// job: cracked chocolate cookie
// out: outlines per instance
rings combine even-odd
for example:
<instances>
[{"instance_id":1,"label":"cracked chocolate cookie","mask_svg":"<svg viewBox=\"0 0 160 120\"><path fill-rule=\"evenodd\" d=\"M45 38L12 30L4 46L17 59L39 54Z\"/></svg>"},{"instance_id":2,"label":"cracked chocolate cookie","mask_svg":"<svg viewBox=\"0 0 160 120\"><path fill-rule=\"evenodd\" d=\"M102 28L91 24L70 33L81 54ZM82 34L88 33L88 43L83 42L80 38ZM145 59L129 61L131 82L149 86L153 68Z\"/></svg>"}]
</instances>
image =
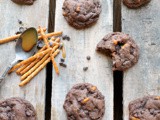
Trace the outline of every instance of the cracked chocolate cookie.
<instances>
[{"instance_id":1,"label":"cracked chocolate cookie","mask_svg":"<svg viewBox=\"0 0 160 120\"><path fill-rule=\"evenodd\" d=\"M100 0L65 0L63 4L63 8L62 6L63 11L63 15L68 23L72 26L78 29L80 29L85 28L90 26L98 20L100 12L101 12L101 7Z\"/></svg>"},{"instance_id":2,"label":"cracked chocolate cookie","mask_svg":"<svg viewBox=\"0 0 160 120\"><path fill-rule=\"evenodd\" d=\"M105 110L105 102L104 97L101 93L97 88L98 87L91 85L93 84L86 83L82 83L74 86L73 87L68 93L67 95L63 106L67 114L68 120L101 120L104 114Z\"/></svg>"},{"instance_id":3,"label":"cracked chocolate cookie","mask_svg":"<svg viewBox=\"0 0 160 120\"><path fill-rule=\"evenodd\" d=\"M14 98L10 98L3 101L0 101L0 120L37 120L36 113L36 112L33 106L27 101L23 99L16 97L12 97Z\"/></svg>"},{"instance_id":4,"label":"cracked chocolate cookie","mask_svg":"<svg viewBox=\"0 0 160 120\"><path fill-rule=\"evenodd\" d=\"M136 63L137 63L139 56L139 51L138 47L132 38L127 34L126 34L119 32L114 32L107 35L98 43L97 47L97 51L99 51L108 55L111 56L113 62L113 66L112 68L114 72L116 70L123 71L131 67Z\"/></svg>"},{"instance_id":5,"label":"cracked chocolate cookie","mask_svg":"<svg viewBox=\"0 0 160 120\"><path fill-rule=\"evenodd\" d=\"M145 5L151 1L152 0L123 0L124 5L125 5L129 8L130 8L134 9L142 6Z\"/></svg>"},{"instance_id":6,"label":"cracked chocolate cookie","mask_svg":"<svg viewBox=\"0 0 160 120\"><path fill-rule=\"evenodd\" d=\"M10 0L13 1L15 3L23 5L32 5L33 4L35 0Z\"/></svg>"},{"instance_id":7,"label":"cracked chocolate cookie","mask_svg":"<svg viewBox=\"0 0 160 120\"><path fill-rule=\"evenodd\" d=\"M160 120L160 97L158 96L145 96L147 97L140 98L131 102L130 101L129 108L129 120Z\"/></svg>"}]
</instances>

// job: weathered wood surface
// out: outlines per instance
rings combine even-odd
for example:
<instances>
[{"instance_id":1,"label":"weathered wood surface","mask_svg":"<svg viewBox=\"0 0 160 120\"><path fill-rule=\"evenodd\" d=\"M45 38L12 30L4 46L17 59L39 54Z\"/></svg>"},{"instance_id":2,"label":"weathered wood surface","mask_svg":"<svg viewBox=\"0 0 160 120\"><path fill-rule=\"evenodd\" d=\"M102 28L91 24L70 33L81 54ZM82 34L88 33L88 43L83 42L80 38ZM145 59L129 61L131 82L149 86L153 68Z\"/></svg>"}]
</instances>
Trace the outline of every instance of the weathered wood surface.
<instances>
[{"instance_id":1,"label":"weathered wood surface","mask_svg":"<svg viewBox=\"0 0 160 120\"><path fill-rule=\"evenodd\" d=\"M57 0L56 7L55 27L55 31L63 30L64 34L66 34L70 36L71 40L69 41L64 41L65 43L66 48L67 56L66 60L67 68L59 67L60 69L60 75L58 76L56 75L54 71L53 70L52 89L52 103L51 120L67 120L65 112L63 108L63 104L67 93L71 88L71 87L77 83L89 82L97 86L98 88L102 93L105 97L106 101L106 109L105 113L104 118L103 120L113 120L113 75L111 69L111 60L105 56L96 52L95 49L97 44L108 32L112 32L113 30L113 6L113 1L111 0L102 0L102 11L99 19L97 23L93 26L87 29L83 30L77 30L69 26L62 15L62 5L64 0ZM89 61L85 60L87 55L91 56L91 60ZM87 67L85 66L89 67L87 71L85 72L83 71L83 67ZM59 61L60 55L59 56L56 60Z\"/></svg>"},{"instance_id":2,"label":"weathered wood surface","mask_svg":"<svg viewBox=\"0 0 160 120\"><path fill-rule=\"evenodd\" d=\"M122 5L122 31L126 33L128 33L134 38L140 49L140 56L138 64L137 64L132 68L125 72L124 73L124 85L123 94L124 116L124 120L128 120L128 106L129 102L137 98L142 97L149 94L150 95L160 95L160 85L159 87L160 81L160 63L159 65L160 59L160 52L159 54L160 48L160 24L159 19L160 21L160 15L158 12L160 7L159 0L152 0L148 5L139 9L135 10L133 10L129 9Z\"/></svg>"},{"instance_id":3,"label":"weathered wood surface","mask_svg":"<svg viewBox=\"0 0 160 120\"><path fill-rule=\"evenodd\" d=\"M0 14L1 12L0 19L0 38L4 38L11 35L14 35L17 30L18 32L19 28L18 19L24 21L22 22L26 25L25 26L29 27L33 26L37 28L40 25L46 27L47 27L48 23L49 4L49 0L36 0L33 6L21 6L14 3L9 0L1 0L0 3ZM46 73L44 68L31 82L24 87L20 88L18 85L20 81L20 77L13 73L12 74L7 76L5 80L0 87L0 98L1 100L6 98L13 97L20 97L24 98L29 101L33 104L37 111L38 117L39 120L44 120L45 94L45 85ZM15 43L14 41L6 44L0 45L0 76L3 73L9 63L13 61L15 57Z\"/></svg>"}]
</instances>

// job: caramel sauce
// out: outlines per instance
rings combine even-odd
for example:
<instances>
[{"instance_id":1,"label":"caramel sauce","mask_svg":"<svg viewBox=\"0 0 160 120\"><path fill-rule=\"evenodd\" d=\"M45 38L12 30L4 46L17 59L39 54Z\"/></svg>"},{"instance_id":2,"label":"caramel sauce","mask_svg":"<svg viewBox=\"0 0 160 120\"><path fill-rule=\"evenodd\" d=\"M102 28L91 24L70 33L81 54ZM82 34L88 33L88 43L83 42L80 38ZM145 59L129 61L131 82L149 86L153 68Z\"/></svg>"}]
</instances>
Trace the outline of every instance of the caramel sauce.
<instances>
[{"instance_id":1,"label":"caramel sauce","mask_svg":"<svg viewBox=\"0 0 160 120\"><path fill-rule=\"evenodd\" d=\"M21 36L22 42L22 46L23 50L27 52L31 50L34 46L36 43L36 38L37 40L36 35L34 32L34 31L31 30L29 31L28 32Z\"/></svg>"}]
</instances>

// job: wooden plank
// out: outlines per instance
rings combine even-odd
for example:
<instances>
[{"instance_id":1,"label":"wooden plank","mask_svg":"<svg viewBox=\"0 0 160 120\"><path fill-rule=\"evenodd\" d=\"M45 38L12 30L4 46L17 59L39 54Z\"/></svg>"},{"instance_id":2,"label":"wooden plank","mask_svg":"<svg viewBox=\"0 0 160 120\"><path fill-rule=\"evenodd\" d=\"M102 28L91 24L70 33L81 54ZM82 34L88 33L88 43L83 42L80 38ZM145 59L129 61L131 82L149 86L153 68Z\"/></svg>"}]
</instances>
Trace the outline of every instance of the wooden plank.
<instances>
[{"instance_id":1,"label":"wooden plank","mask_svg":"<svg viewBox=\"0 0 160 120\"><path fill-rule=\"evenodd\" d=\"M160 56L159 52L160 50L160 27L159 29L160 23L160 14L156 14L158 10L159 12L160 4L156 4L160 1L158 0L153 0L146 6L136 10L132 10L127 8L123 5L122 12L122 31L126 33L128 33L133 37L140 48L140 56L138 64L137 64L132 68L125 72L124 73L124 87L123 91L124 101L123 103L124 107L124 120L128 120L128 106L129 102L137 98L142 97L149 94L150 95L160 95L160 89L159 85L160 81L160 64L159 66Z\"/></svg>"},{"instance_id":2,"label":"wooden plank","mask_svg":"<svg viewBox=\"0 0 160 120\"><path fill-rule=\"evenodd\" d=\"M66 48L67 56L66 60L67 68L59 67L60 69L60 76L57 76L53 70L52 89L52 104L51 119L54 120L65 120L67 119L63 108L63 104L67 93L71 88L74 84L79 83L88 82L93 84L96 85L103 95L105 95L106 102L105 103L106 105L106 109L105 113L104 118L103 120L113 120L113 75L111 69L111 60L104 55L97 53L95 50L97 43L109 32L113 31L113 12L112 8L113 4L112 0L102 0L102 11L99 19L97 23L93 26L87 29L83 30L77 30L69 26L65 20L62 15L62 7L63 1L58 0L56 4L55 30L56 31L63 30L64 34L66 34L70 36L71 40L69 41L64 41L65 43ZM82 67L86 67L87 66L89 67L88 71L84 72ZM91 56L91 60L89 61L85 60L87 55ZM59 59L62 57L60 56L55 60L59 62Z\"/></svg>"},{"instance_id":3,"label":"wooden plank","mask_svg":"<svg viewBox=\"0 0 160 120\"><path fill-rule=\"evenodd\" d=\"M39 0L35 1L34 5L30 6L21 6L14 3L9 0L5 1L1 1L0 4L0 14L1 12L0 19L0 38L4 38L15 34L16 31L18 31L20 26L18 22L18 19L23 21L23 22L27 27L31 27L33 26L37 28L40 25L44 27L46 27L48 24L49 3L49 0ZM44 120L45 96L45 81L46 77L45 73L46 73L44 68L31 82L24 87L20 88L18 85L20 81L20 77L13 73L11 75L7 76L0 88L0 99L3 99L11 97L21 97L26 99L32 103L36 109L38 115L38 119L40 120ZM15 42L10 42L0 46L0 76L3 73L9 63L13 61L15 57Z\"/></svg>"}]
</instances>

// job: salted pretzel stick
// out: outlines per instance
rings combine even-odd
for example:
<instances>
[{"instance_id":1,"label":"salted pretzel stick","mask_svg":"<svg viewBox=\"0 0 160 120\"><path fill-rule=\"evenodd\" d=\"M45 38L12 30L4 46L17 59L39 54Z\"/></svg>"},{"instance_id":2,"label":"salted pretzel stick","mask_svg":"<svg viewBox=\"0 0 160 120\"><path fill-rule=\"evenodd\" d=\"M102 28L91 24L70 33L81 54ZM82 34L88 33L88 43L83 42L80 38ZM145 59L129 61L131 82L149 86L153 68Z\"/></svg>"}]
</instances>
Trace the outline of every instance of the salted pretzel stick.
<instances>
[{"instance_id":1,"label":"salted pretzel stick","mask_svg":"<svg viewBox=\"0 0 160 120\"><path fill-rule=\"evenodd\" d=\"M3 39L0 39L0 44L6 43L14 40L20 37L21 34L16 34L18 35L14 35ZM43 31L46 31L46 28L43 28ZM40 31L38 28L37 30L38 34Z\"/></svg>"},{"instance_id":2,"label":"salted pretzel stick","mask_svg":"<svg viewBox=\"0 0 160 120\"><path fill-rule=\"evenodd\" d=\"M23 80L28 76L34 71L43 63L44 63L44 61L48 58L50 53L49 53L45 55L39 62L26 73L22 76L21 75L21 80Z\"/></svg>"},{"instance_id":3,"label":"salted pretzel stick","mask_svg":"<svg viewBox=\"0 0 160 120\"><path fill-rule=\"evenodd\" d=\"M50 62L50 57L44 62L42 63L44 64L42 64L31 74L24 80L18 85L21 86L21 87L25 85L26 84L31 81L31 79L39 73L47 64L48 63Z\"/></svg>"},{"instance_id":4,"label":"salted pretzel stick","mask_svg":"<svg viewBox=\"0 0 160 120\"><path fill-rule=\"evenodd\" d=\"M50 62L51 58L50 57L44 62L33 72L24 80L18 85L21 86L21 87L28 83L29 82L30 82L32 78L36 76L47 64L48 63ZM58 48L53 54L54 57L58 56L56 55L59 54L60 50Z\"/></svg>"},{"instance_id":5,"label":"salted pretzel stick","mask_svg":"<svg viewBox=\"0 0 160 120\"><path fill-rule=\"evenodd\" d=\"M30 63L29 63L27 64L26 64L19 68L16 72L19 76L20 74L20 72L24 70Z\"/></svg>"},{"instance_id":6,"label":"salted pretzel stick","mask_svg":"<svg viewBox=\"0 0 160 120\"><path fill-rule=\"evenodd\" d=\"M31 69L36 63L40 61L41 60L37 59L36 60L31 63L31 64L21 71L20 72L19 74L22 75Z\"/></svg>"},{"instance_id":7,"label":"salted pretzel stick","mask_svg":"<svg viewBox=\"0 0 160 120\"><path fill-rule=\"evenodd\" d=\"M40 34L42 37L46 46L48 47L46 48L50 48L50 46L48 42L48 39L45 34L42 28L39 26L40 32Z\"/></svg>"},{"instance_id":8,"label":"salted pretzel stick","mask_svg":"<svg viewBox=\"0 0 160 120\"><path fill-rule=\"evenodd\" d=\"M46 34L46 37L49 38L53 36L58 36L62 35L62 31L58 31L60 32L54 32ZM42 36L39 36L38 39L42 39Z\"/></svg>"},{"instance_id":9,"label":"salted pretzel stick","mask_svg":"<svg viewBox=\"0 0 160 120\"><path fill-rule=\"evenodd\" d=\"M50 48L46 50L36 54L33 56L29 58L28 59L21 62L17 64L13 67L12 68L9 72L10 73L21 66L23 66L23 65L31 62L36 59L38 59L44 56L44 55L52 50L51 48Z\"/></svg>"}]
</instances>

